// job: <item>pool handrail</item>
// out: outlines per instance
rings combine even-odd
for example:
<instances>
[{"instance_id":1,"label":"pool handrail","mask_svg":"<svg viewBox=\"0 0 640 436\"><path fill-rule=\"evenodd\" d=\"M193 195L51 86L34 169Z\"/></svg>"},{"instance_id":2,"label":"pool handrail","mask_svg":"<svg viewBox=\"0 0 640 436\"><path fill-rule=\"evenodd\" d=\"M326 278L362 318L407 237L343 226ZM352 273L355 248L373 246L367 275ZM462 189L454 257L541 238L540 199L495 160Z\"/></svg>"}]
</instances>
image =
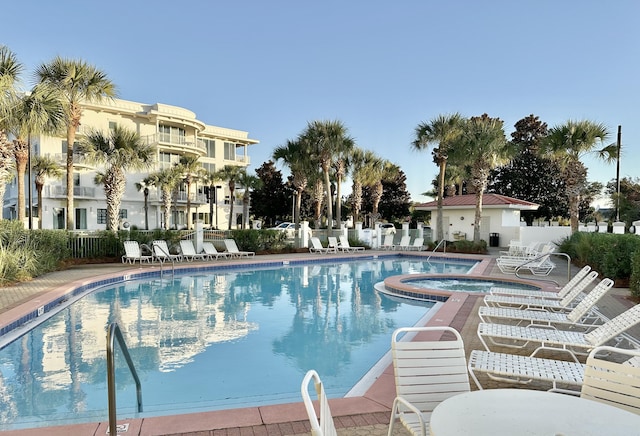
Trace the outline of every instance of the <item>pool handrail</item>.
<instances>
[{"instance_id":1,"label":"pool handrail","mask_svg":"<svg viewBox=\"0 0 640 436\"><path fill-rule=\"evenodd\" d=\"M111 323L107 332L107 371L108 393L109 434L112 436L117 436L118 432L117 428L116 405L115 368L115 340L117 340L124 357L136 384L137 402L137 407L138 413L143 412L141 384L121 331L116 322Z\"/></svg>"},{"instance_id":2,"label":"pool handrail","mask_svg":"<svg viewBox=\"0 0 640 436\"><path fill-rule=\"evenodd\" d=\"M443 240L439 241L432 251L432 254L435 253L440 246L442 243L443 245L443 252L446 253L446 246L447 240L445 239L441 239ZM427 258L427 261L429 261L431 257L431 253Z\"/></svg>"}]
</instances>

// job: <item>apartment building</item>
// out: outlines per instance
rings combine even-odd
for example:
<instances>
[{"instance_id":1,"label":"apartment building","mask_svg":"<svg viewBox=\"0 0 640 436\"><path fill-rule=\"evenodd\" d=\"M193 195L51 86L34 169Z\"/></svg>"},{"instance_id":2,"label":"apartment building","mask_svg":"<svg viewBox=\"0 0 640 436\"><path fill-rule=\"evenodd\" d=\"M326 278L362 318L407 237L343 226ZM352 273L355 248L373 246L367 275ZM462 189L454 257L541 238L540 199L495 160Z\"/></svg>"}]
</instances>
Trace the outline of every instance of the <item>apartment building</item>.
<instances>
[{"instance_id":1,"label":"apartment building","mask_svg":"<svg viewBox=\"0 0 640 436\"><path fill-rule=\"evenodd\" d=\"M248 132L209 125L197 119L195 112L179 107L157 103L151 105L117 99L105 102L84 104L82 124L77 133L76 141L80 141L85 133L93 129L100 129L105 132L117 125L135 131L146 141L155 147L157 155L156 163L147 171L128 174L126 191L121 204L120 220L140 229L162 228L166 219L162 207L160 190L154 187L147 187L147 207L145 211L145 197L144 186L139 191L135 184L140 184L148 174L173 165L178 162L181 156L198 156L203 167L208 171L214 172L226 165L249 166L249 146L260 142L249 138ZM74 209L76 230L106 230L106 198L102 186L94 183L96 172L104 169L90 166L80 154L74 156ZM209 196L209 188L198 182L191 189L191 205L192 223L199 219L207 227L228 228L230 203L235 201L231 227L235 228L242 213L241 200L229 198L228 183L220 182ZM38 228L38 219L42 219L42 229L64 229L66 225L66 174L60 180L48 179L43 190L43 210L38 212L36 190L32 179L33 228ZM33 155L51 155L65 168L67 146L65 137L40 136L31 138ZM187 222L186 215L187 193L184 185L179 188L170 222L172 227L185 228ZM3 218L13 219L17 218L17 184L14 179L7 187L2 213ZM25 192L27 213L28 218L28 193ZM236 194L242 194L242 189L237 187Z\"/></svg>"}]
</instances>

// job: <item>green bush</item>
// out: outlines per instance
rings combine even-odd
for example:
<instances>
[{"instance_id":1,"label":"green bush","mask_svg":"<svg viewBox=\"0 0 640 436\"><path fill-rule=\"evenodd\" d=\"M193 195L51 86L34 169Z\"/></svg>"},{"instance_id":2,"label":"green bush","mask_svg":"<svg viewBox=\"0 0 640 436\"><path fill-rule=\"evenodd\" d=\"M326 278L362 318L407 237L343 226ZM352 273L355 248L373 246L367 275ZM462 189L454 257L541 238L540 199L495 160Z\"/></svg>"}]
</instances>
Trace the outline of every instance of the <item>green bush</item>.
<instances>
[{"instance_id":1,"label":"green bush","mask_svg":"<svg viewBox=\"0 0 640 436\"><path fill-rule=\"evenodd\" d=\"M629 283L629 288L632 295L636 298L640 298L640 249L633 254L631 261L631 273Z\"/></svg>"}]
</instances>

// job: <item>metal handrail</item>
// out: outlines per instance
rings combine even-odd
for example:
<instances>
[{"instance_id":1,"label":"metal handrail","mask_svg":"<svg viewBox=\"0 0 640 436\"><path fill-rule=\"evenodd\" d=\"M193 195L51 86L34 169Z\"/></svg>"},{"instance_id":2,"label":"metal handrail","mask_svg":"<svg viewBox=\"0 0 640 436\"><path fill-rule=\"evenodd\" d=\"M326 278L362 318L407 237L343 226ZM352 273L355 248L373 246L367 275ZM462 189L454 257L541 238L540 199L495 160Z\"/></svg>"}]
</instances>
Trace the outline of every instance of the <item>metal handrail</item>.
<instances>
[{"instance_id":1,"label":"metal handrail","mask_svg":"<svg viewBox=\"0 0 640 436\"><path fill-rule=\"evenodd\" d=\"M446 253L446 246L447 240L445 239L441 239L443 240L439 241L432 251L432 253L435 253L440 246L442 243L443 245L443 253ZM430 254L427 258L427 261L429 261L431 257L431 255Z\"/></svg>"},{"instance_id":2,"label":"metal handrail","mask_svg":"<svg viewBox=\"0 0 640 436\"><path fill-rule=\"evenodd\" d=\"M550 279L536 278L536 276L532 277L523 277L519 275L519 270L526 265L530 263L538 260L548 255L554 255L563 256L567 258L567 279L569 280L571 277L571 260L570 256L566 253L560 253L553 252L549 253L540 254L534 258L528 259L524 262L515 268L515 276L519 278L525 278L531 280L547 281L555 283L556 287L560 284L554 280Z\"/></svg>"},{"instance_id":3,"label":"metal handrail","mask_svg":"<svg viewBox=\"0 0 640 436\"><path fill-rule=\"evenodd\" d=\"M173 258L172 259L171 254L164 250L161 246L157 245L154 244L152 253L155 253L156 248L163 253L166 257L166 258L170 260L172 264L172 276L176 275L175 274L175 262ZM163 259L159 257L158 256L158 260L160 264L161 268L160 274L162 279L163 268L162 270L163 260Z\"/></svg>"},{"instance_id":4,"label":"metal handrail","mask_svg":"<svg viewBox=\"0 0 640 436\"><path fill-rule=\"evenodd\" d=\"M115 372L115 352L114 348L116 338L136 385L137 399L137 409L139 414L143 411L142 400L141 384L120 329L115 322L110 324L107 334L107 371L108 393L109 421L109 434L112 436L117 436L116 399Z\"/></svg>"}]
</instances>

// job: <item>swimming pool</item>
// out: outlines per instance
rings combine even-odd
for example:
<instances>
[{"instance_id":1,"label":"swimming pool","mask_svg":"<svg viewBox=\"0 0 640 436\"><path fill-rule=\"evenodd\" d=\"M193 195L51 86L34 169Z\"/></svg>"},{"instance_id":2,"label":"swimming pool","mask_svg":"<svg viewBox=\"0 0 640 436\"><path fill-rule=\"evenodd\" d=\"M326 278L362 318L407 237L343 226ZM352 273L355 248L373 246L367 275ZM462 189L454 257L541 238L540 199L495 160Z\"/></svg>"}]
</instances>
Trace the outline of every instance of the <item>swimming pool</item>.
<instances>
[{"instance_id":1,"label":"swimming pool","mask_svg":"<svg viewBox=\"0 0 640 436\"><path fill-rule=\"evenodd\" d=\"M244 268L202 268L171 278L150 277L144 280L129 280L98 289L61 311L39 326L0 350L0 426L1 430L103 420L107 415L105 348L106 329L111 322L117 322L122 330L142 382L144 414L135 413L135 386L117 350L118 418L162 415L299 401L299 382L310 367L320 372L331 397L343 396L388 351L391 332L399 326L415 324L432 305L402 304L373 292L373 283L392 275L434 271L459 275L473 267L474 262L425 262L419 258L395 256L349 262L326 259L312 263Z\"/></svg>"}]
</instances>

